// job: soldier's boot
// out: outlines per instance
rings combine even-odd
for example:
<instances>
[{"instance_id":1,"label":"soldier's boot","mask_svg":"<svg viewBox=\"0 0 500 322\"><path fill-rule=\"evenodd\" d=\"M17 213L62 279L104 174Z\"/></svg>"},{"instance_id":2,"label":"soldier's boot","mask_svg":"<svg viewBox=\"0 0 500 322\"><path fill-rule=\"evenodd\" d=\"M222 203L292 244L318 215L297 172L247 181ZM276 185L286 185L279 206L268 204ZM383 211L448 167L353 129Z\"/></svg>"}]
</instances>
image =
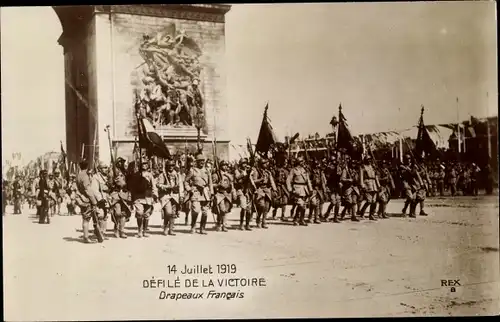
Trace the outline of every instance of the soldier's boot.
<instances>
[{"instance_id":1,"label":"soldier's boot","mask_svg":"<svg viewBox=\"0 0 500 322\"><path fill-rule=\"evenodd\" d=\"M50 224L50 216L46 213L45 212L46 221L47 219L47 224Z\"/></svg>"},{"instance_id":2,"label":"soldier's boot","mask_svg":"<svg viewBox=\"0 0 500 322\"><path fill-rule=\"evenodd\" d=\"M281 208L281 221L285 221L286 219L285 217L286 205L283 205Z\"/></svg>"},{"instance_id":3,"label":"soldier's boot","mask_svg":"<svg viewBox=\"0 0 500 322\"><path fill-rule=\"evenodd\" d=\"M188 224L189 211L186 211L185 216L185 224L183 225L187 226Z\"/></svg>"},{"instance_id":4,"label":"soldier's boot","mask_svg":"<svg viewBox=\"0 0 500 322\"><path fill-rule=\"evenodd\" d=\"M251 211L246 211L245 218L245 230L249 231L253 230L250 227L250 223L252 219L253 212Z\"/></svg>"},{"instance_id":5,"label":"soldier's boot","mask_svg":"<svg viewBox=\"0 0 500 322\"><path fill-rule=\"evenodd\" d=\"M125 216L123 216L119 218L119 224L118 222L119 232L119 237L123 239L126 239L127 237L126 233L125 235L125 230L126 220Z\"/></svg>"},{"instance_id":6,"label":"soldier's boot","mask_svg":"<svg viewBox=\"0 0 500 322\"><path fill-rule=\"evenodd\" d=\"M119 238L121 236L119 235L120 229L120 218L116 218L114 222L114 226L113 233L115 238Z\"/></svg>"},{"instance_id":7,"label":"soldier's boot","mask_svg":"<svg viewBox=\"0 0 500 322\"><path fill-rule=\"evenodd\" d=\"M404 206L402 210L402 215L405 216L406 216L406 211L409 206L411 202L410 200L406 199L405 202Z\"/></svg>"},{"instance_id":8,"label":"soldier's boot","mask_svg":"<svg viewBox=\"0 0 500 322\"><path fill-rule=\"evenodd\" d=\"M350 206L349 211L351 215L351 221L359 222L360 220L357 218L356 213L356 212L352 206L351 208Z\"/></svg>"},{"instance_id":9,"label":"soldier's boot","mask_svg":"<svg viewBox=\"0 0 500 322\"><path fill-rule=\"evenodd\" d=\"M105 219L101 219L103 220L100 220L100 226L103 237L105 240L109 240L109 239L106 235L107 225L107 221Z\"/></svg>"},{"instance_id":10,"label":"soldier's boot","mask_svg":"<svg viewBox=\"0 0 500 322\"><path fill-rule=\"evenodd\" d=\"M227 214L225 213L224 213L220 216L222 216L221 221L222 230L223 232L227 232L226 219Z\"/></svg>"},{"instance_id":11,"label":"soldier's boot","mask_svg":"<svg viewBox=\"0 0 500 322\"><path fill-rule=\"evenodd\" d=\"M245 218L245 210L243 209L241 209L240 214L240 219L239 230L243 230L243 226Z\"/></svg>"},{"instance_id":12,"label":"soldier's boot","mask_svg":"<svg viewBox=\"0 0 500 322\"><path fill-rule=\"evenodd\" d=\"M299 214L299 225L304 226L308 226L308 225L305 221L306 209L305 207L303 208L297 209L297 211Z\"/></svg>"},{"instance_id":13,"label":"soldier's boot","mask_svg":"<svg viewBox=\"0 0 500 322\"><path fill-rule=\"evenodd\" d=\"M145 237L149 237L148 229L149 217L147 220L146 217L143 221L143 227L142 236Z\"/></svg>"},{"instance_id":14,"label":"soldier's boot","mask_svg":"<svg viewBox=\"0 0 500 322\"><path fill-rule=\"evenodd\" d=\"M328 219L334 206L333 203L330 203L328 206L328 207L325 213L321 216L320 215L320 220L324 222L328 221Z\"/></svg>"},{"instance_id":15,"label":"soldier's boot","mask_svg":"<svg viewBox=\"0 0 500 322\"><path fill-rule=\"evenodd\" d=\"M334 207L334 217L333 222L338 223L340 222L339 217L340 207L339 203L336 203Z\"/></svg>"},{"instance_id":16,"label":"soldier's boot","mask_svg":"<svg viewBox=\"0 0 500 322\"><path fill-rule=\"evenodd\" d=\"M379 206L379 210L378 214L380 218L387 219L388 217L386 213L386 211L387 203L383 202L381 202Z\"/></svg>"},{"instance_id":17,"label":"soldier's boot","mask_svg":"<svg viewBox=\"0 0 500 322\"><path fill-rule=\"evenodd\" d=\"M276 218L277 213L278 209L278 207L274 207L276 208L273 208L272 215L272 219L275 220Z\"/></svg>"},{"instance_id":18,"label":"soldier's boot","mask_svg":"<svg viewBox=\"0 0 500 322\"><path fill-rule=\"evenodd\" d=\"M370 204L369 215L369 220L376 221L378 220L375 218L376 204L377 203L372 203Z\"/></svg>"},{"instance_id":19,"label":"soldier's boot","mask_svg":"<svg viewBox=\"0 0 500 322\"><path fill-rule=\"evenodd\" d=\"M428 214L424 211L424 207L425 205L424 200L422 200L419 202L420 206L420 216L428 216Z\"/></svg>"},{"instance_id":20,"label":"soldier's boot","mask_svg":"<svg viewBox=\"0 0 500 322\"><path fill-rule=\"evenodd\" d=\"M207 214L202 214L200 225L200 229L199 233L203 235L205 235L207 234L205 230L207 221Z\"/></svg>"},{"instance_id":21,"label":"soldier's boot","mask_svg":"<svg viewBox=\"0 0 500 322\"><path fill-rule=\"evenodd\" d=\"M192 211L191 214L191 227L190 232L192 235L195 231L196 223L198 215L199 214Z\"/></svg>"},{"instance_id":22,"label":"soldier's boot","mask_svg":"<svg viewBox=\"0 0 500 322\"><path fill-rule=\"evenodd\" d=\"M416 210L416 206L417 206L416 202L412 202L410 205L410 212L409 216L412 218L416 218L416 213L415 215Z\"/></svg>"},{"instance_id":23,"label":"soldier's boot","mask_svg":"<svg viewBox=\"0 0 500 322\"><path fill-rule=\"evenodd\" d=\"M264 215L259 212L257 212L256 217L256 228L261 228L261 219L263 216Z\"/></svg>"},{"instance_id":24,"label":"soldier's boot","mask_svg":"<svg viewBox=\"0 0 500 322\"><path fill-rule=\"evenodd\" d=\"M219 214L217 214L216 219L217 221L215 227L215 231L219 231L218 232L221 230L222 222L222 212L219 211Z\"/></svg>"},{"instance_id":25,"label":"soldier's boot","mask_svg":"<svg viewBox=\"0 0 500 322\"><path fill-rule=\"evenodd\" d=\"M268 229L267 222L266 213L262 214L261 228L262 227L264 229Z\"/></svg>"},{"instance_id":26,"label":"soldier's boot","mask_svg":"<svg viewBox=\"0 0 500 322\"><path fill-rule=\"evenodd\" d=\"M358 215L360 218L364 218L365 213L367 209L370 205L368 201L366 201L360 209L358 213Z\"/></svg>"},{"instance_id":27,"label":"soldier's boot","mask_svg":"<svg viewBox=\"0 0 500 322\"><path fill-rule=\"evenodd\" d=\"M175 232L174 234L175 217L173 216L172 216L169 221L168 226L168 234L172 236L176 236Z\"/></svg>"},{"instance_id":28,"label":"soldier's boot","mask_svg":"<svg viewBox=\"0 0 500 322\"><path fill-rule=\"evenodd\" d=\"M143 223L143 219L141 218L136 218L137 222L138 229L137 238L141 238L142 236Z\"/></svg>"},{"instance_id":29,"label":"soldier's boot","mask_svg":"<svg viewBox=\"0 0 500 322\"><path fill-rule=\"evenodd\" d=\"M91 243L90 239L89 238L89 221L85 220L84 219L82 224L83 236L83 242L86 243Z\"/></svg>"},{"instance_id":30,"label":"soldier's boot","mask_svg":"<svg viewBox=\"0 0 500 322\"><path fill-rule=\"evenodd\" d=\"M322 205L320 204L316 206L316 208L314 216L314 223L317 224L321 224L320 218L321 216L321 211Z\"/></svg>"},{"instance_id":31,"label":"soldier's boot","mask_svg":"<svg viewBox=\"0 0 500 322\"><path fill-rule=\"evenodd\" d=\"M163 220L163 235L167 236L168 235L168 231L169 225L168 220L166 215L164 215Z\"/></svg>"},{"instance_id":32,"label":"soldier's boot","mask_svg":"<svg viewBox=\"0 0 500 322\"><path fill-rule=\"evenodd\" d=\"M294 208L293 206L292 211L293 225L296 226L299 224L300 214L299 207L294 205Z\"/></svg>"}]
</instances>

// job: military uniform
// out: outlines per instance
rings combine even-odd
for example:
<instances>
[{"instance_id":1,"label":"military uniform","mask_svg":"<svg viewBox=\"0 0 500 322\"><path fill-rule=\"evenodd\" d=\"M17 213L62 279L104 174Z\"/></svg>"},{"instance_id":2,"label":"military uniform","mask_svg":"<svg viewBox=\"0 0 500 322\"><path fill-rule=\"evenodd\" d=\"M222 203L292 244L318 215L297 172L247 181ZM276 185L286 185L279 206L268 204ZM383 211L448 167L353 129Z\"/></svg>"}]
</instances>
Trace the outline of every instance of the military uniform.
<instances>
[{"instance_id":1,"label":"military uniform","mask_svg":"<svg viewBox=\"0 0 500 322\"><path fill-rule=\"evenodd\" d=\"M154 200L158 195L156 182L152 174L149 170L149 164L146 160L141 163L141 170L138 172L133 174L130 185L133 204L138 227L137 238L145 237L149 237L148 230L149 218L153 212L154 204Z\"/></svg>"},{"instance_id":2,"label":"military uniform","mask_svg":"<svg viewBox=\"0 0 500 322\"><path fill-rule=\"evenodd\" d=\"M37 197L37 213L39 217L39 224L43 224L45 223L50 224L49 208L50 206L49 199L50 189L47 178L47 170L42 170L39 178L34 183L33 188Z\"/></svg>"},{"instance_id":3,"label":"military uniform","mask_svg":"<svg viewBox=\"0 0 500 322\"><path fill-rule=\"evenodd\" d=\"M53 217L56 212L56 209L58 200L57 195L57 187L56 182L52 174L49 174L47 181L48 190L49 190L48 196L49 206L49 216Z\"/></svg>"},{"instance_id":4,"label":"military uniform","mask_svg":"<svg viewBox=\"0 0 500 322\"><path fill-rule=\"evenodd\" d=\"M447 183L449 187L451 194L451 196L455 196L457 191L457 172L453 165L451 167L447 175Z\"/></svg>"},{"instance_id":5,"label":"military uniform","mask_svg":"<svg viewBox=\"0 0 500 322\"><path fill-rule=\"evenodd\" d=\"M70 178L66 188L66 193L68 197L67 207L68 209L68 215L72 215L76 214L76 209L77 205L76 204L76 194L78 190L76 183L76 175L72 174L71 173Z\"/></svg>"},{"instance_id":6,"label":"military uniform","mask_svg":"<svg viewBox=\"0 0 500 322\"><path fill-rule=\"evenodd\" d=\"M272 192L277 190L272 174L267 167L269 161L266 159L261 159L260 162L261 169L253 169L251 174L252 180L255 185L256 189L253 198L257 214L256 222L257 228L262 228L267 229L266 217L270 209L273 200L272 197Z\"/></svg>"},{"instance_id":7,"label":"military uniform","mask_svg":"<svg viewBox=\"0 0 500 322\"><path fill-rule=\"evenodd\" d=\"M445 187L445 183L446 173L444 167L444 165L440 165L440 166L437 177L437 191L438 191L440 196L443 197L444 195Z\"/></svg>"},{"instance_id":8,"label":"military uniform","mask_svg":"<svg viewBox=\"0 0 500 322\"><path fill-rule=\"evenodd\" d=\"M221 169L220 174L216 173L213 174L212 179L215 192L213 203L213 211L217 216L216 230L227 231L226 220L226 215L231 212L233 201L236 197L236 192L234 188L234 178L232 174L227 171L228 164L223 160L220 165Z\"/></svg>"},{"instance_id":9,"label":"military uniform","mask_svg":"<svg viewBox=\"0 0 500 322\"><path fill-rule=\"evenodd\" d=\"M275 167L274 172L274 178L277 190L274 197L272 218L274 219L276 218L277 210L281 208L281 220L284 221L285 217L285 208L289 201L289 194L288 190L286 186L286 181L289 174L289 170L287 168L285 163L283 166Z\"/></svg>"},{"instance_id":10,"label":"military uniform","mask_svg":"<svg viewBox=\"0 0 500 322\"><path fill-rule=\"evenodd\" d=\"M22 198L24 190L23 184L21 179L18 175L13 183L13 196L14 210L14 214L21 214L22 202Z\"/></svg>"},{"instance_id":11,"label":"military uniform","mask_svg":"<svg viewBox=\"0 0 500 322\"><path fill-rule=\"evenodd\" d=\"M190 192L192 220L190 233L194 233L197 218L200 211L202 214L200 225L200 234L206 234L206 226L209 208L209 206L213 192L211 173L204 166L205 158L201 155L196 156L197 167L191 168L185 179L185 190Z\"/></svg>"},{"instance_id":12,"label":"military uniform","mask_svg":"<svg viewBox=\"0 0 500 322\"><path fill-rule=\"evenodd\" d=\"M311 211L309 215L308 220L310 223L314 218L314 223L318 224L321 223L319 219L321 215L322 206L325 201L326 191L326 178L323 171L318 163L315 163L315 165L311 172L311 178L312 194L310 199L310 203Z\"/></svg>"},{"instance_id":13,"label":"military uniform","mask_svg":"<svg viewBox=\"0 0 500 322\"><path fill-rule=\"evenodd\" d=\"M166 166L166 170L159 175L157 184L162 212L163 226L163 235L175 235L173 231L175 219L178 215L178 213L183 202L184 194L184 186L182 181L181 174L174 169L175 164L173 160L168 160Z\"/></svg>"},{"instance_id":14,"label":"military uniform","mask_svg":"<svg viewBox=\"0 0 500 322\"><path fill-rule=\"evenodd\" d=\"M363 190L366 202L361 209L359 214L362 218L366 210L369 206L369 220L375 220L374 215L376 210L377 202L377 196L380 185L376 172L373 167L370 163L371 159L369 156L360 170L360 183Z\"/></svg>"},{"instance_id":15,"label":"military uniform","mask_svg":"<svg viewBox=\"0 0 500 322\"><path fill-rule=\"evenodd\" d=\"M391 173L388 169L384 167L379 171L381 171L380 176L380 186L377 197L378 204L379 202L378 216L385 219L388 218L386 211L388 202L389 202L392 188L394 184Z\"/></svg>"},{"instance_id":16,"label":"military uniform","mask_svg":"<svg viewBox=\"0 0 500 322\"><path fill-rule=\"evenodd\" d=\"M358 192L356 191L355 182L357 182L355 175L355 171L349 168L346 163L341 170L340 181L342 189L342 203L344 207L342 211L341 218L343 218L346 214L351 216L351 221L360 221L356 216L356 209L355 209L357 201ZM339 222L339 219L334 218L334 222Z\"/></svg>"},{"instance_id":17,"label":"military uniform","mask_svg":"<svg viewBox=\"0 0 500 322\"><path fill-rule=\"evenodd\" d=\"M61 215L60 211L61 207L61 205L65 199L66 193L65 189L66 185L66 180L62 177L59 169L54 170L54 190L56 197L56 214Z\"/></svg>"},{"instance_id":18,"label":"military uniform","mask_svg":"<svg viewBox=\"0 0 500 322\"><path fill-rule=\"evenodd\" d=\"M111 170L110 177L114 180L110 181L110 188L111 188L109 200L109 207L114 225L114 237L119 238L126 239L127 237L125 230L126 223L132 215L133 211L132 197L131 194L130 189L128 189L127 176L124 165L125 161L123 158L119 157L115 164L114 172Z\"/></svg>"},{"instance_id":19,"label":"military uniform","mask_svg":"<svg viewBox=\"0 0 500 322\"><path fill-rule=\"evenodd\" d=\"M299 164L291 170L287 179L287 187L290 194L293 195L293 200L296 207L296 211L294 215L293 224L296 225L307 225L304 221L305 213L306 209L305 208L309 200L312 190L312 188L308 173L302 164L303 159L299 158Z\"/></svg>"},{"instance_id":20,"label":"military uniform","mask_svg":"<svg viewBox=\"0 0 500 322\"><path fill-rule=\"evenodd\" d=\"M89 235L89 224L91 219L95 217L98 221L93 220L94 231L100 243L102 241L102 235L99 221L101 221L104 214L103 211L97 211L98 208L101 209L105 207L105 203L100 197L100 193L95 189L99 187L88 170L86 164L84 167L81 163L81 169L78 174L76 180L77 189L76 198L76 203L80 209L80 213L82 217L83 236L85 244L90 242Z\"/></svg>"},{"instance_id":21,"label":"military uniform","mask_svg":"<svg viewBox=\"0 0 500 322\"><path fill-rule=\"evenodd\" d=\"M328 206L327 210L323 216L322 220L327 221L330 214L333 209L334 211L334 216L331 220L335 222L339 222L338 218L340 209L341 201L341 189L340 178L342 171L341 167L337 164L336 159L333 159L331 165L327 167L326 178L326 185L330 203Z\"/></svg>"},{"instance_id":22,"label":"military uniform","mask_svg":"<svg viewBox=\"0 0 500 322\"><path fill-rule=\"evenodd\" d=\"M254 186L251 186L252 181L247 182L247 178L249 178L249 173L251 170L248 166L248 161L245 159L241 159L239 163L239 168L235 170L235 176L234 174L235 183L236 197L237 205L241 208L240 215L240 222L239 229L243 231L243 224L245 220L245 230L251 231L250 224L252 217L252 200L250 197L250 192Z\"/></svg>"}]
</instances>

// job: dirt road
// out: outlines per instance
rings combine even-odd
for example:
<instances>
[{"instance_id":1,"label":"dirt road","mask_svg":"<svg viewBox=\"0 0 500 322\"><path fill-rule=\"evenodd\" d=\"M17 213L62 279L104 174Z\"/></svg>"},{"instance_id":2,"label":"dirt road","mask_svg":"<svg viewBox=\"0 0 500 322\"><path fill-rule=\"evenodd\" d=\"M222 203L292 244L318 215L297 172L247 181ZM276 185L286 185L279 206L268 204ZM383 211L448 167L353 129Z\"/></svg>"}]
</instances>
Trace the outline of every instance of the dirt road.
<instances>
[{"instance_id":1,"label":"dirt road","mask_svg":"<svg viewBox=\"0 0 500 322\"><path fill-rule=\"evenodd\" d=\"M207 236L187 234L188 227L178 223L176 237L160 235L160 215L156 212L151 221L152 235L148 238L136 239L134 219L130 220L127 240L115 239L109 229L110 239L101 244L81 244L81 217L54 217L50 225L38 225L32 212L17 216L8 214L3 218L4 252L4 316L7 321L46 320L236 318L295 317L412 316L447 315L487 315L500 313L499 230L498 197L459 197L442 199L429 199L427 205L430 216L413 219L397 217L402 208L402 200L391 201L388 210L393 218L371 222L367 220L357 223L348 221L296 227L280 222L273 222L268 230L216 232L209 231ZM213 274L181 275L184 265L210 267ZM242 279L237 286L219 287L228 277ZM223 264L236 265L236 274L223 274ZM237 225L239 210L235 209L228 223ZM449 286L442 286L442 279L457 283L454 293ZM177 275L169 274L168 265L176 265ZM240 298L215 298L223 292ZM198 279L199 287L186 287L194 278ZM261 286L244 286L245 281L253 282ZM169 299L184 294L185 299ZM186 298L200 294L202 299ZM176 288L176 276L180 287Z\"/></svg>"}]
</instances>

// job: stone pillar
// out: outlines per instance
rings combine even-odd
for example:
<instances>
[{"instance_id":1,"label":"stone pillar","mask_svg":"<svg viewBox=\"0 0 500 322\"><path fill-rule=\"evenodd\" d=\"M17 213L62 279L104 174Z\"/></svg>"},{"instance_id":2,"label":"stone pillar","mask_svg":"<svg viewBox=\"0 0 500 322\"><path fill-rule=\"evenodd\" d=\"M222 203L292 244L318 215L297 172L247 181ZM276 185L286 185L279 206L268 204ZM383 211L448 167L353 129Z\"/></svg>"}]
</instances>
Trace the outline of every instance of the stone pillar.
<instances>
[{"instance_id":1,"label":"stone pillar","mask_svg":"<svg viewBox=\"0 0 500 322\"><path fill-rule=\"evenodd\" d=\"M114 121L114 91L113 84L114 66L113 54L112 29L110 17L110 12L97 11L94 16L95 30L95 51L96 81L97 97L96 95L98 122L98 133L99 159L109 165L111 160L110 157L110 148L108 139L108 135L104 130L108 124L110 127L110 134L112 142L116 133Z\"/></svg>"}]
</instances>

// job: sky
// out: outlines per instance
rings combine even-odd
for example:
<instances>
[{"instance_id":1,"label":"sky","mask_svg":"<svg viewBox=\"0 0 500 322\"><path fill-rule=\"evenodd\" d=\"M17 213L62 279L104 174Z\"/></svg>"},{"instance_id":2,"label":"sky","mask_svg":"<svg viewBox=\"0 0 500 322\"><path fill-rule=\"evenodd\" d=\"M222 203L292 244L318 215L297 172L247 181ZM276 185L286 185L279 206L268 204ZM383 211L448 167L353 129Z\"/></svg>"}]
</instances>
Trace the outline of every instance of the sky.
<instances>
[{"instance_id":1,"label":"sky","mask_svg":"<svg viewBox=\"0 0 500 322\"><path fill-rule=\"evenodd\" d=\"M233 144L244 143L246 136L256 141L264 107L269 101L269 116L278 137L298 132L305 135L319 132L322 136L330 131L329 122L341 102L352 133L358 134L405 129L417 124L422 104L426 108L424 117L427 124L449 123L475 116L480 117L497 115L496 7L494 2L454 2L293 4L233 5L226 17L226 95L229 114L229 130ZM9 158L12 152L21 152L27 161L51 150L58 151L61 139L65 144L64 75L62 47L56 42L63 28L51 7L1 7L2 159Z\"/></svg>"}]
</instances>

